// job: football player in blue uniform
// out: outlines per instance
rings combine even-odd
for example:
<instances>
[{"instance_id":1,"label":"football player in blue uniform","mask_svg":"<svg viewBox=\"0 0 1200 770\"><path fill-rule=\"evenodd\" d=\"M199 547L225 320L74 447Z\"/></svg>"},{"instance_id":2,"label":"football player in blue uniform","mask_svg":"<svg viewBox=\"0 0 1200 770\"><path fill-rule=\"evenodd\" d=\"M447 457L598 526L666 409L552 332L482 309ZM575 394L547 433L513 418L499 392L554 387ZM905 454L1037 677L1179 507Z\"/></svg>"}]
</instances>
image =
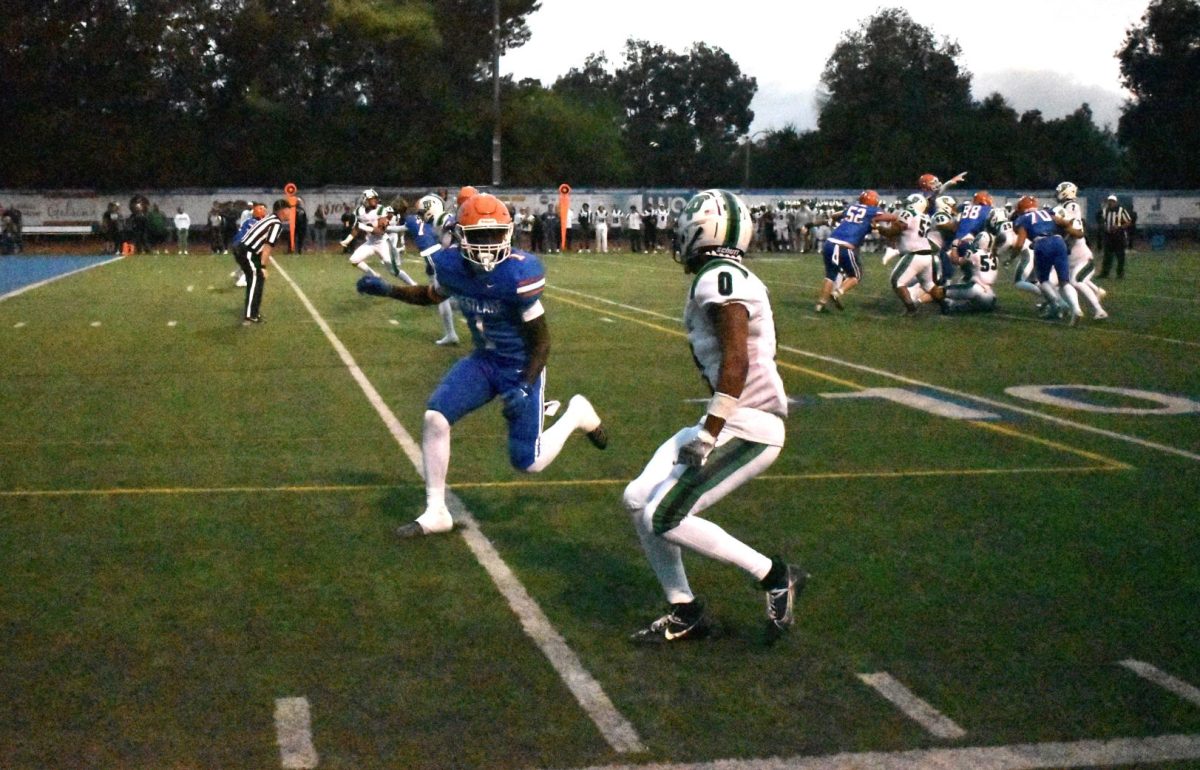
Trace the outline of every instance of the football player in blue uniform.
<instances>
[{"instance_id":1,"label":"football player in blue uniform","mask_svg":"<svg viewBox=\"0 0 1200 770\"><path fill-rule=\"evenodd\" d=\"M862 242L875 223L895 221L896 214L886 212L879 206L879 194L873 190L866 190L859 194L858 202L850 205L834 217L837 224L821 249L825 268L825 280L814 310L819 313L826 311L826 304L831 301L840 310L845 309L840 299L861 280L862 270L858 255ZM840 274L843 278L840 287L834 288Z\"/></svg>"},{"instance_id":2,"label":"football player in blue uniform","mask_svg":"<svg viewBox=\"0 0 1200 770\"><path fill-rule=\"evenodd\" d=\"M543 306L539 299L546 283L543 267L535 255L512 248L513 222L506 206L491 194L476 194L463 203L456 216L458 244L432 252L433 280L429 285L395 286L377 276L363 276L356 285L361 293L388 297L416 305L435 305L455 296L476 344L472 353L453 364L427 402L422 434L423 466L427 499L425 511L414 521L399 527L397 536L406 538L450 531L454 524L446 503L446 480L449 466L451 425L499 396L508 426L508 448L510 463L519 470L533 473L545 469L557 456L574 430L584 431L593 445L602 449L607 445L607 435L591 403L582 395L573 396L561 418L543 432L545 368L549 355L550 339Z\"/></svg>"},{"instance_id":3,"label":"football player in blue uniform","mask_svg":"<svg viewBox=\"0 0 1200 770\"><path fill-rule=\"evenodd\" d=\"M968 255L972 243L979 234L985 231L993 203L990 193L986 191L978 191L973 197L970 203L965 203L958 217L951 248L944 251L945 256L942 263L944 283L948 283L953 276L955 269Z\"/></svg>"},{"instance_id":4,"label":"football player in blue uniform","mask_svg":"<svg viewBox=\"0 0 1200 770\"><path fill-rule=\"evenodd\" d=\"M1069 223L1054 214L1051 210L1040 207L1036 197L1024 195L1017 203L1017 217L1014 223L1014 229L1017 235L1013 250L1018 253L1027 240L1032 241L1035 267L1039 287L1052 307L1069 307L1068 323L1074 326L1082 315L1075 287L1070 284L1068 249L1060 230L1069 227ZM1058 289L1050 281L1051 271L1058 277Z\"/></svg>"}]
</instances>

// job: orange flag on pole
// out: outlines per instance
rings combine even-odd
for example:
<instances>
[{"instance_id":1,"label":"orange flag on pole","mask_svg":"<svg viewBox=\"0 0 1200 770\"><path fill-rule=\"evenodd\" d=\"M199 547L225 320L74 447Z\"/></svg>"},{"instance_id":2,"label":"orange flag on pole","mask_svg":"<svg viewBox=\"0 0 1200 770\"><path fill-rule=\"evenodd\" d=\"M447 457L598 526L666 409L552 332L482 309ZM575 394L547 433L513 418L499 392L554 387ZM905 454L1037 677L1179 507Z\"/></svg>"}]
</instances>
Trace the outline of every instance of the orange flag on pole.
<instances>
[{"instance_id":1,"label":"orange flag on pole","mask_svg":"<svg viewBox=\"0 0 1200 770\"><path fill-rule=\"evenodd\" d=\"M559 197L560 231L560 250L566 250L567 246L568 214L570 203L570 196L571 188L569 184L563 183L558 187Z\"/></svg>"},{"instance_id":2,"label":"orange flag on pole","mask_svg":"<svg viewBox=\"0 0 1200 770\"><path fill-rule=\"evenodd\" d=\"M290 252L294 253L296 249L296 216L297 194L298 188L294 183L288 182L284 188L284 196L289 206L288 217L290 241Z\"/></svg>"}]
</instances>

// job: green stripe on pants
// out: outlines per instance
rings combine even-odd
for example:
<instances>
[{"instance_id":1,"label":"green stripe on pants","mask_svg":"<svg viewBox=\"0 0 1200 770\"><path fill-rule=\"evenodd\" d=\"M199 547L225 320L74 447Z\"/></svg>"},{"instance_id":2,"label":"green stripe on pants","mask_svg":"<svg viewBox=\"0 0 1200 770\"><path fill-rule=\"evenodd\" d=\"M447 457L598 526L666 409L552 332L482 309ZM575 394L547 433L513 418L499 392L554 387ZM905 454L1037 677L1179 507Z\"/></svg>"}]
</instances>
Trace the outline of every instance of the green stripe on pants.
<instances>
[{"instance_id":1,"label":"green stripe on pants","mask_svg":"<svg viewBox=\"0 0 1200 770\"><path fill-rule=\"evenodd\" d=\"M699 500L735 472L751 462L767 449L767 445L736 438L713 450L704 466L699 469L688 468L659 504L653 516L653 530L656 535L661 535L678 525Z\"/></svg>"}]
</instances>

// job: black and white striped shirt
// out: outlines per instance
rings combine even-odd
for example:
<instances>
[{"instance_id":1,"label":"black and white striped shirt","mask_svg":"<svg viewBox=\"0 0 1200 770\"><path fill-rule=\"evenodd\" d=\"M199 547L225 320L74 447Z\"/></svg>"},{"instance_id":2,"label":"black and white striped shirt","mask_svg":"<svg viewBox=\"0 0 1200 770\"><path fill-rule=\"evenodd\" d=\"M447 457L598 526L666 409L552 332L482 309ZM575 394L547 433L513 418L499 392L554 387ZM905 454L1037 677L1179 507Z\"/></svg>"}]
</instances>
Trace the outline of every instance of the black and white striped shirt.
<instances>
[{"instance_id":1,"label":"black and white striped shirt","mask_svg":"<svg viewBox=\"0 0 1200 770\"><path fill-rule=\"evenodd\" d=\"M1106 231L1111 233L1124 229L1132 222L1131 217L1127 210L1119 206L1111 209L1105 209L1104 214Z\"/></svg>"},{"instance_id":2,"label":"black and white striped shirt","mask_svg":"<svg viewBox=\"0 0 1200 770\"><path fill-rule=\"evenodd\" d=\"M283 224L281 220L274 214L269 214L250 227L240 241L251 253L260 254L264 245L274 245L280 236Z\"/></svg>"}]
</instances>

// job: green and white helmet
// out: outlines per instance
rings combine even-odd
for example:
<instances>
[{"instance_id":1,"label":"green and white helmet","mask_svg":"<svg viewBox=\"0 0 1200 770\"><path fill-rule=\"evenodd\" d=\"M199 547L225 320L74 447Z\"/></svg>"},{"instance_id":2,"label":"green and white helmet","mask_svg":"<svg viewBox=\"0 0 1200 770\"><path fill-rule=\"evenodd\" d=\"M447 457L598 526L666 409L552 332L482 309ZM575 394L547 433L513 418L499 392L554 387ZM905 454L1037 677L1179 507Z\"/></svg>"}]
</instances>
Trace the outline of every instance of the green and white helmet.
<instances>
[{"instance_id":1,"label":"green and white helmet","mask_svg":"<svg viewBox=\"0 0 1200 770\"><path fill-rule=\"evenodd\" d=\"M677 220L674 241L674 259L684 266L685 272L692 273L710 259L717 258L741 260L750 244L753 232L753 222L750 209L740 197L726 190L710 189L696 194L687 202Z\"/></svg>"},{"instance_id":2,"label":"green and white helmet","mask_svg":"<svg viewBox=\"0 0 1200 770\"><path fill-rule=\"evenodd\" d=\"M417 205L417 209L421 218L426 222L433 222L440 217L444 210L444 203L440 196L433 194L428 194L419 199Z\"/></svg>"},{"instance_id":3,"label":"green and white helmet","mask_svg":"<svg viewBox=\"0 0 1200 770\"><path fill-rule=\"evenodd\" d=\"M1060 182L1056 189L1056 199L1061 202L1077 199L1078 189L1074 183L1068 181Z\"/></svg>"},{"instance_id":4,"label":"green and white helmet","mask_svg":"<svg viewBox=\"0 0 1200 770\"><path fill-rule=\"evenodd\" d=\"M904 208L918 215L924 214L928 206L928 199L923 195L919 193L914 193L907 196L904 202Z\"/></svg>"}]
</instances>

